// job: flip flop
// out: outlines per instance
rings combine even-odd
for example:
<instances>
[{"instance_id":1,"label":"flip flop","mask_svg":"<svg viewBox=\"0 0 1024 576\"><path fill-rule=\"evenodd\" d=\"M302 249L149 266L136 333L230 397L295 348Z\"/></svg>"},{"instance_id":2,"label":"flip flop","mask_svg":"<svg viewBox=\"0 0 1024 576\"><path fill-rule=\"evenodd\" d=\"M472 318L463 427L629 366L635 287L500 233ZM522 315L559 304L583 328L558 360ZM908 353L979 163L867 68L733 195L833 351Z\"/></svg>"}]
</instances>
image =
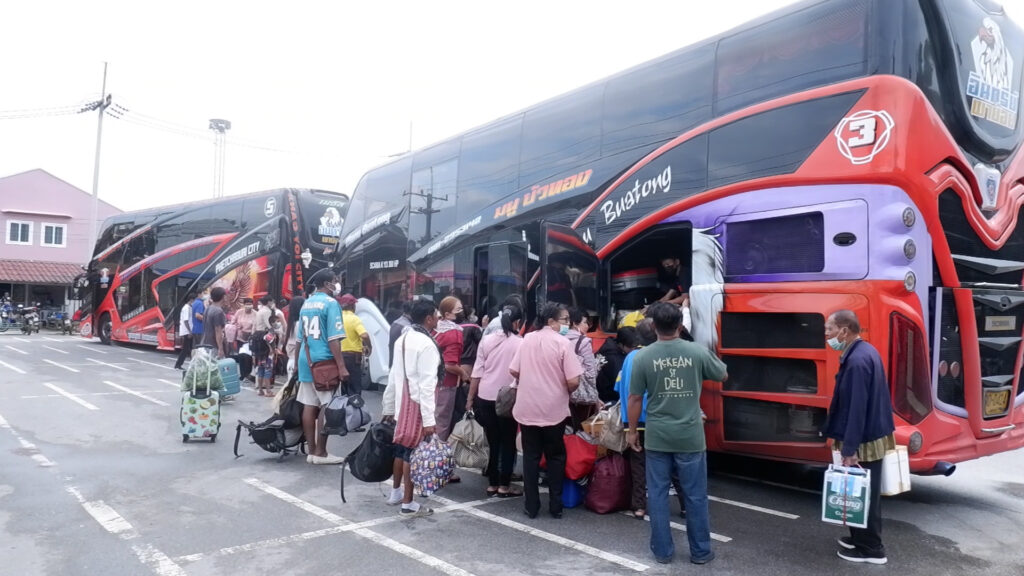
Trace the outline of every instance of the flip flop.
<instances>
[{"instance_id":1,"label":"flip flop","mask_svg":"<svg viewBox=\"0 0 1024 576\"><path fill-rule=\"evenodd\" d=\"M512 489L507 490L509 491L503 492L497 491L497 498L509 498L522 497L524 492Z\"/></svg>"}]
</instances>

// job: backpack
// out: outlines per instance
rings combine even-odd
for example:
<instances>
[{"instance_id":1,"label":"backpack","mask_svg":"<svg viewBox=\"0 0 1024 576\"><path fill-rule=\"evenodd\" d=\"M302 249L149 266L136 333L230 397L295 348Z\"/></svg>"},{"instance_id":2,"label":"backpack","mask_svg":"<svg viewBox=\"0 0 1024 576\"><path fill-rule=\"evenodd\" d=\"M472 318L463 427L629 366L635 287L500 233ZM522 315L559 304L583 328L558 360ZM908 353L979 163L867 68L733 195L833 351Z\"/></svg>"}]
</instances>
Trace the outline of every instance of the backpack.
<instances>
[{"instance_id":1,"label":"backpack","mask_svg":"<svg viewBox=\"0 0 1024 576\"><path fill-rule=\"evenodd\" d=\"M248 432L252 442L256 444L266 451L272 453L279 454L278 462L283 460L285 456L304 450L302 444L306 441L301 427L286 427L287 420L276 413L268 419L260 423L238 421L234 446L234 454L236 458L241 457L238 450L241 431L244 427Z\"/></svg>"},{"instance_id":2,"label":"backpack","mask_svg":"<svg viewBox=\"0 0 1024 576\"><path fill-rule=\"evenodd\" d=\"M394 424L381 422L372 425L359 445L347 455L342 466L340 482L340 493L343 504L347 502L344 492L345 468L349 468L353 476L360 481L373 483L385 481L392 476L394 459L393 444Z\"/></svg>"}]
</instances>

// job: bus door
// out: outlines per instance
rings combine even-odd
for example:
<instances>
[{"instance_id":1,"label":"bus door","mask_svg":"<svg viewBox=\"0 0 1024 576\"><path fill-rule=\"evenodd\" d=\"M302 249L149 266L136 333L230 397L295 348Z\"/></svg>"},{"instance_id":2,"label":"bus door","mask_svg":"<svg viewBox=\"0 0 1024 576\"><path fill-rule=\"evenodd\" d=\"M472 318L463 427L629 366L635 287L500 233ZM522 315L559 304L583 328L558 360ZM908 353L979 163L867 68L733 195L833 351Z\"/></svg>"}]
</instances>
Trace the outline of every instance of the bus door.
<instances>
[{"instance_id":1,"label":"bus door","mask_svg":"<svg viewBox=\"0 0 1024 576\"><path fill-rule=\"evenodd\" d=\"M475 247L473 254L473 303L478 317L482 318L501 305L506 298L514 293L525 297L530 268L528 244L523 242L499 242Z\"/></svg>"},{"instance_id":2,"label":"bus door","mask_svg":"<svg viewBox=\"0 0 1024 576\"><path fill-rule=\"evenodd\" d=\"M583 309L588 316L599 316L603 313L601 271L600 260L594 251L575 230L567 226L549 223L543 223L542 228L542 241L540 277L541 281L538 293L538 310L547 302L554 302Z\"/></svg>"}]
</instances>

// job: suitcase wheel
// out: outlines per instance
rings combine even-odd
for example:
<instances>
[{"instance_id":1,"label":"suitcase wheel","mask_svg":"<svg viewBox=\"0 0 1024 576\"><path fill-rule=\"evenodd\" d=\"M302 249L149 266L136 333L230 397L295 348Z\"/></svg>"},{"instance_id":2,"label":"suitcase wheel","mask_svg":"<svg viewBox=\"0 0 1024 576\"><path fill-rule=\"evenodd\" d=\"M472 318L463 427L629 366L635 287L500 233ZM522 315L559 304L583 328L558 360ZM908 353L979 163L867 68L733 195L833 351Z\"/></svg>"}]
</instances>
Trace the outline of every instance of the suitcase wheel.
<instances>
[{"instance_id":1,"label":"suitcase wheel","mask_svg":"<svg viewBox=\"0 0 1024 576\"><path fill-rule=\"evenodd\" d=\"M210 436L210 441L211 443L215 443L216 442L217 434L214 434Z\"/></svg>"},{"instance_id":2,"label":"suitcase wheel","mask_svg":"<svg viewBox=\"0 0 1024 576\"><path fill-rule=\"evenodd\" d=\"M186 434L182 434L182 441L183 443L187 443L189 439L189 436Z\"/></svg>"}]
</instances>

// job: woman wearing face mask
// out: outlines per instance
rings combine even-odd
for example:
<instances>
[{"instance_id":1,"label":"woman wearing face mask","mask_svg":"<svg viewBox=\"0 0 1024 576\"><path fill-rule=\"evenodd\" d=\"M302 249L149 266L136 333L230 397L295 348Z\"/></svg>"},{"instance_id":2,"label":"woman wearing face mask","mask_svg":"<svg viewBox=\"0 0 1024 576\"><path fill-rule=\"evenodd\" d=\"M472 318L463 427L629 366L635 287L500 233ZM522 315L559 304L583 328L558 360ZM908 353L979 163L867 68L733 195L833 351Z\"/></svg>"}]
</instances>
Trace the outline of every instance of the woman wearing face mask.
<instances>
[{"instance_id":1,"label":"woman wearing face mask","mask_svg":"<svg viewBox=\"0 0 1024 576\"><path fill-rule=\"evenodd\" d=\"M526 515L533 519L539 512L539 466L542 453L546 457L549 483L549 512L555 519L562 516L562 487L566 458L562 423L569 415L569 396L578 386L583 369L569 340L565 337L569 332L570 316L564 305L548 302L538 317L539 329L526 335L510 366L510 375L518 381L518 390L513 412L514 419L521 425Z\"/></svg>"},{"instance_id":2,"label":"woman wearing face mask","mask_svg":"<svg viewBox=\"0 0 1024 576\"><path fill-rule=\"evenodd\" d=\"M253 307L253 300L250 298L242 298L243 308L235 312L233 323L236 328L236 349L240 349L245 343L249 342L252 335L256 316L256 313Z\"/></svg>"},{"instance_id":3,"label":"woman wearing face mask","mask_svg":"<svg viewBox=\"0 0 1024 576\"><path fill-rule=\"evenodd\" d=\"M435 341L440 348L445 366L445 377L436 390L436 433L439 439L446 442L451 431L457 386L462 382L469 382L469 373L460 364L463 347L463 330L456 320L463 311L463 306L460 300L452 295L443 299L438 307L442 317L433 334Z\"/></svg>"},{"instance_id":4,"label":"woman wearing face mask","mask_svg":"<svg viewBox=\"0 0 1024 576\"><path fill-rule=\"evenodd\" d=\"M575 430L582 430L582 422L595 413L600 408L601 404L596 386L598 368L596 358L594 354L592 340L586 335L590 328L589 319L580 308L572 307L568 309L570 317L570 326L567 337L572 344L575 353L583 368L579 387L572 393L570 401L570 409L572 416L572 425Z\"/></svg>"}]
</instances>

